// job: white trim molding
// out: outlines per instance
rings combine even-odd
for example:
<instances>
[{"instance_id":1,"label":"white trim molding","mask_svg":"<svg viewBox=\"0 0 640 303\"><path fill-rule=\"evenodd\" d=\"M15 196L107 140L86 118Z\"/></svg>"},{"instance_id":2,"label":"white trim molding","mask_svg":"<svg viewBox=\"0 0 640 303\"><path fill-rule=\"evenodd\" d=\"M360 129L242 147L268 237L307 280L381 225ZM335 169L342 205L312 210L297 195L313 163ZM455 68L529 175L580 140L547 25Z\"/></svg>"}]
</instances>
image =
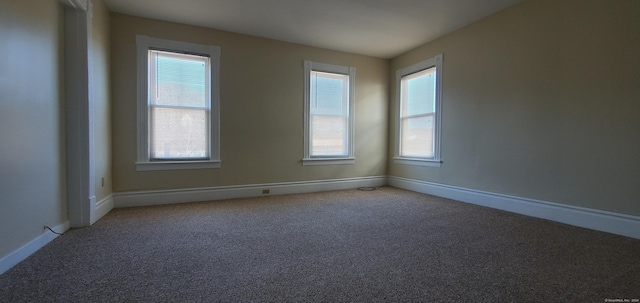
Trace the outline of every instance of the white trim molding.
<instances>
[{"instance_id":1,"label":"white trim molding","mask_svg":"<svg viewBox=\"0 0 640 303\"><path fill-rule=\"evenodd\" d=\"M355 134L355 82L356 68L354 67L315 62L307 60L303 60L304 72L304 102L303 106L304 110L304 124L303 128L304 134L303 143L304 141L302 166L317 165L332 165L355 164L354 140ZM312 72L322 72L339 75L348 76L346 88L348 91L342 93L349 99L343 104L346 121L346 137L343 143L346 147L345 154L331 155L312 155L312 116L313 106L311 105L312 99Z\"/></svg>"},{"instance_id":2,"label":"white trim molding","mask_svg":"<svg viewBox=\"0 0 640 303\"><path fill-rule=\"evenodd\" d=\"M418 192L483 206L543 219L624 236L640 239L640 217L618 213L537 200L452 186L448 185L398 177L388 176L387 185Z\"/></svg>"},{"instance_id":3,"label":"white trim molding","mask_svg":"<svg viewBox=\"0 0 640 303\"><path fill-rule=\"evenodd\" d=\"M221 167L220 154L220 91L219 87L220 77L220 60L221 50L220 46L198 44L150 37L142 35L136 35L137 57L137 152L136 171L170 170L187 169L209 169ZM149 132L150 128L149 119L149 112L150 106L148 93L149 89L149 50L159 50L203 56L210 59L209 64L205 69L205 78L209 83L207 92L206 90L209 128L209 154L206 159L198 160L180 160L156 161L151 158L149 148Z\"/></svg>"},{"instance_id":4,"label":"white trim molding","mask_svg":"<svg viewBox=\"0 0 640 303\"><path fill-rule=\"evenodd\" d=\"M58 237L58 235L50 231L43 228L43 232L42 234L13 252L0 259L0 274L2 274L10 269L40 249L53 240ZM52 228L53 230L59 233L63 233L69 229L70 225L68 221Z\"/></svg>"},{"instance_id":5,"label":"white trim molding","mask_svg":"<svg viewBox=\"0 0 640 303\"><path fill-rule=\"evenodd\" d=\"M396 99L395 130L396 138L394 144L394 163L409 165L441 167L441 140L442 118L442 79L444 56L442 53L434 57L401 69L396 71ZM435 75L434 116L435 122L434 126L433 151L433 156L428 158L406 156L402 150L401 143L403 136L402 131L403 109L403 90L404 92L403 78L429 69L436 68ZM405 117L405 119L410 117L417 118L417 115Z\"/></svg>"},{"instance_id":6,"label":"white trim molding","mask_svg":"<svg viewBox=\"0 0 640 303\"><path fill-rule=\"evenodd\" d=\"M66 6L79 10L86 11L88 11L91 4L88 0L59 0L59 2L60 2Z\"/></svg>"},{"instance_id":7,"label":"white trim molding","mask_svg":"<svg viewBox=\"0 0 640 303\"><path fill-rule=\"evenodd\" d=\"M109 195L103 199L95 203L95 207L93 209L91 216L91 220L90 224L93 224L99 220L112 210L114 207L113 194Z\"/></svg>"},{"instance_id":8,"label":"white trim molding","mask_svg":"<svg viewBox=\"0 0 640 303\"><path fill-rule=\"evenodd\" d=\"M403 164L408 165L420 166L439 167L441 166L442 162L441 160L434 160L416 159L400 157L393 157L395 163Z\"/></svg>"},{"instance_id":9,"label":"white trim molding","mask_svg":"<svg viewBox=\"0 0 640 303\"><path fill-rule=\"evenodd\" d=\"M306 158L302 160L303 166L320 165L335 165L354 164L355 162L355 158Z\"/></svg>"},{"instance_id":10,"label":"white trim molding","mask_svg":"<svg viewBox=\"0 0 640 303\"><path fill-rule=\"evenodd\" d=\"M95 158L94 107L93 84L92 49L92 6L91 1L70 0L72 1L62 1L67 5L65 9L65 70L66 117L67 159L67 192L69 219L72 227L82 227L89 226L95 203L95 187L93 181L95 177Z\"/></svg>"},{"instance_id":11,"label":"white trim molding","mask_svg":"<svg viewBox=\"0 0 640 303\"><path fill-rule=\"evenodd\" d=\"M305 193L338 190L352 189L360 187L375 187L385 185L387 179L386 176L374 176L366 177L308 181L243 185L185 189L144 191L122 192L113 194L114 206L115 208L142 206L181 203L251 197L267 195L275 195ZM267 194L262 193L266 190L270 192Z\"/></svg>"}]
</instances>

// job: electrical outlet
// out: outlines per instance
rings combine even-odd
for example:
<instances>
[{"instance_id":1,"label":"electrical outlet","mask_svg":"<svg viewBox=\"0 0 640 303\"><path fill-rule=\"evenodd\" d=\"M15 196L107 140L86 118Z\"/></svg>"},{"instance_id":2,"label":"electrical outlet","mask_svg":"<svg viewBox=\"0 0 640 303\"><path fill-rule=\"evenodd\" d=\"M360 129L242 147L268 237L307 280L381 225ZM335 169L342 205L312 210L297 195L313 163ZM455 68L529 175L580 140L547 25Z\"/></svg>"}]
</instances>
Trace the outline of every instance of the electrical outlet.
<instances>
[{"instance_id":1,"label":"electrical outlet","mask_svg":"<svg viewBox=\"0 0 640 303\"><path fill-rule=\"evenodd\" d=\"M262 192L262 194L270 194L270 190L268 189L263 189Z\"/></svg>"},{"instance_id":2,"label":"electrical outlet","mask_svg":"<svg viewBox=\"0 0 640 303\"><path fill-rule=\"evenodd\" d=\"M105 184L104 180L104 177L102 177L101 180L101 185L103 188Z\"/></svg>"}]
</instances>

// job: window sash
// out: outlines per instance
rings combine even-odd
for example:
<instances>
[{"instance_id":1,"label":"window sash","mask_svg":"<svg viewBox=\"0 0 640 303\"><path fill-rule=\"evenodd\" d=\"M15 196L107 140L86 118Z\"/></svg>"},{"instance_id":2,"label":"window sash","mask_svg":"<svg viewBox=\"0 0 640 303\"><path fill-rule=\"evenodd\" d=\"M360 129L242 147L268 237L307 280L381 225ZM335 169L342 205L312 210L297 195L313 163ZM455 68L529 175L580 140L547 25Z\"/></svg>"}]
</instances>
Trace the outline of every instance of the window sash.
<instances>
[{"instance_id":1,"label":"window sash","mask_svg":"<svg viewBox=\"0 0 640 303\"><path fill-rule=\"evenodd\" d=\"M210 82L211 69L210 58L206 56L159 50L148 49L148 102L147 106L148 124L148 160L153 161L180 161L211 160L211 132L210 112L211 108L211 89ZM166 74L159 72L160 67L157 61L161 58L174 60L175 68L179 70L178 79L169 79L171 71ZM198 75L200 71L188 73L183 70L192 63L199 63L204 64L203 74ZM184 81L183 77L202 77L201 81ZM168 78L163 81L159 78Z\"/></svg>"},{"instance_id":2,"label":"window sash","mask_svg":"<svg viewBox=\"0 0 640 303\"><path fill-rule=\"evenodd\" d=\"M416 158L435 159L435 113L427 113L429 114L414 115L401 118L401 125L402 133L400 145L401 156L412 158ZM413 122L414 125L419 127L409 127L409 126Z\"/></svg>"},{"instance_id":3,"label":"window sash","mask_svg":"<svg viewBox=\"0 0 640 303\"><path fill-rule=\"evenodd\" d=\"M310 130L309 155L311 158L322 157L345 157L349 156L349 150L348 146L349 142L349 75L325 72L312 70L310 76L311 81L310 90L309 106L310 110ZM341 91L334 91L321 90L318 85L318 79L336 80L340 81ZM340 104L331 108L322 110L319 106L319 97L324 99L325 103L334 102L339 99ZM334 96L333 101L330 97L319 95L323 93L332 94L340 93L340 97Z\"/></svg>"},{"instance_id":4,"label":"window sash","mask_svg":"<svg viewBox=\"0 0 640 303\"><path fill-rule=\"evenodd\" d=\"M402 76L400 82L400 124L399 156L410 158L435 159L436 137L436 92L435 77L437 73L437 67L433 66L428 68L421 70ZM429 76L434 76L433 83L429 83L433 87L417 87L418 91L414 90L411 92L421 94L410 98L410 81ZM422 97L417 100L415 97Z\"/></svg>"},{"instance_id":5,"label":"window sash","mask_svg":"<svg viewBox=\"0 0 640 303\"><path fill-rule=\"evenodd\" d=\"M199 109L175 108L163 106L149 106L149 119L150 123L149 132L149 158L151 161L210 160L210 155L209 118L210 114L208 109Z\"/></svg>"},{"instance_id":6,"label":"window sash","mask_svg":"<svg viewBox=\"0 0 640 303\"><path fill-rule=\"evenodd\" d=\"M336 115L311 115L311 136L310 157L344 157L348 156L348 117Z\"/></svg>"}]
</instances>

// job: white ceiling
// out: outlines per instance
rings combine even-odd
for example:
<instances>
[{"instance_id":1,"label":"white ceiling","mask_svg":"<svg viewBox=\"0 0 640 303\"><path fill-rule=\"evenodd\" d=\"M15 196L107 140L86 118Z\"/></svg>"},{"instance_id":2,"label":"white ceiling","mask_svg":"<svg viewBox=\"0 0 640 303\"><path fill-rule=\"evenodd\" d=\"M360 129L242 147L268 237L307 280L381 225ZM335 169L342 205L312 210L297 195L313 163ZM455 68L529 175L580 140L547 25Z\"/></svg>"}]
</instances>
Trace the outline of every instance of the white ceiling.
<instances>
[{"instance_id":1,"label":"white ceiling","mask_svg":"<svg viewBox=\"0 0 640 303\"><path fill-rule=\"evenodd\" d=\"M104 0L109 9L114 12L217 29L335 50L367 55L383 58L391 58L517 3L523 0Z\"/></svg>"}]
</instances>

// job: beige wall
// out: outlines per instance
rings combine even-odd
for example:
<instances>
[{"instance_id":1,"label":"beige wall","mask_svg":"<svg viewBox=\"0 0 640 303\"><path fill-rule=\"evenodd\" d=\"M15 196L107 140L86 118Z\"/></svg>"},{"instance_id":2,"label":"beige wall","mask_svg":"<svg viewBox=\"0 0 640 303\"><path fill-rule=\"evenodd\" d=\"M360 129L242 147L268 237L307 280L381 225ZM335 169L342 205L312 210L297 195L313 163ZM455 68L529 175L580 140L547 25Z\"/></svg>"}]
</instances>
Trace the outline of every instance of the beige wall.
<instances>
[{"instance_id":1,"label":"beige wall","mask_svg":"<svg viewBox=\"0 0 640 303\"><path fill-rule=\"evenodd\" d=\"M606 1L552 0L526 1L389 61L208 29L108 13L101 1L95 1L92 37L96 175L94 181L98 201L115 191L168 189L390 175L640 216L640 101L640 56L640 31L640 2L631 0ZM42 234L42 225L55 226L67 222L63 62L63 8L57 1L0 1L0 111L0 259ZM136 136L136 83L135 34L221 46L221 169L143 172L135 172ZM302 60L356 66L356 165L302 166ZM442 168L418 167L394 164L391 159L395 137L395 105L394 71L441 53L445 54L444 71Z\"/></svg>"},{"instance_id":2,"label":"beige wall","mask_svg":"<svg viewBox=\"0 0 640 303\"><path fill-rule=\"evenodd\" d=\"M113 188L115 192L128 191L202 187L329 179L386 175L388 65L388 60L326 50L215 30L152 20L118 14L111 14L111 34L113 118ZM220 92L221 114L221 153L222 167L218 169L136 172L136 34L165 39L221 46ZM303 141L303 60L308 60L356 67L356 129L356 165L302 166Z\"/></svg>"},{"instance_id":3,"label":"beige wall","mask_svg":"<svg viewBox=\"0 0 640 303\"><path fill-rule=\"evenodd\" d=\"M0 259L43 233L43 225L56 226L67 221L67 207L65 195L65 142L63 88L63 9L57 1L22 0L18 1L0 1L0 170Z\"/></svg>"},{"instance_id":4,"label":"beige wall","mask_svg":"<svg viewBox=\"0 0 640 303\"><path fill-rule=\"evenodd\" d=\"M109 18L110 14L107 8L101 0L91 0L93 4L92 33L92 40L91 44L92 54L92 88L94 112L94 139L95 177L94 184L96 199L97 203L106 198L112 193L111 154L111 122L110 51L110 37L109 32L110 22ZM104 185L102 180L104 177Z\"/></svg>"},{"instance_id":5,"label":"beige wall","mask_svg":"<svg viewBox=\"0 0 640 303\"><path fill-rule=\"evenodd\" d=\"M0 2L0 47L0 100L0 224L0 259L43 234L43 224L53 227L69 222L66 195L66 136L64 84L64 8L58 1L4 1ZM96 174L95 187L98 201L111 195L111 133L109 70L109 12L101 0L92 0L93 6L92 33L92 88L94 111L94 127ZM101 177L105 177L105 187L101 183Z\"/></svg>"},{"instance_id":6,"label":"beige wall","mask_svg":"<svg viewBox=\"0 0 640 303\"><path fill-rule=\"evenodd\" d=\"M433 42L424 45L392 60L389 74L395 78L395 71L440 53L444 53L443 85L442 167L415 167L389 163L390 175L609 211L640 215L640 31L640 1L628 0L603 1L565 0L538 0L523 2ZM396 111L395 87L390 90L392 118ZM390 143L396 140L394 119L390 124Z\"/></svg>"}]
</instances>

